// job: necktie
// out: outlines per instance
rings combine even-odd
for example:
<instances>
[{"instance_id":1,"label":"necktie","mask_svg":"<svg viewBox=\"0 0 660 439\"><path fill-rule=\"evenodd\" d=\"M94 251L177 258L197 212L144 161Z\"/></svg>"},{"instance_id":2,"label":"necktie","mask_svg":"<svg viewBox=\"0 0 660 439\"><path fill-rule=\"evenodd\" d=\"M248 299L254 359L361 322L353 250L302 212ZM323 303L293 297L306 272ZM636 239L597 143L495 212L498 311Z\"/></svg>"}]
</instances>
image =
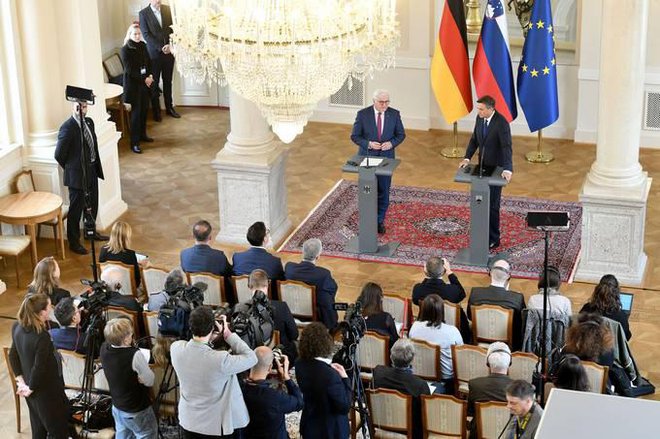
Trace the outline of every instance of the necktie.
<instances>
[{"instance_id":1,"label":"necktie","mask_svg":"<svg viewBox=\"0 0 660 439\"><path fill-rule=\"evenodd\" d=\"M379 112L377 114L377 130L378 140L380 143L382 132L382 114L383 113Z\"/></svg>"},{"instance_id":2,"label":"necktie","mask_svg":"<svg viewBox=\"0 0 660 439\"><path fill-rule=\"evenodd\" d=\"M486 119L484 119L483 128L483 137L485 138L487 134L488 124L488 120Z\"/></svg>"},{"instance_id":3,"label":"necktie","mask_svg":"<svg viewBox=\"0 0 660 439\"><path fill-rule=\"evenodd\" d=\"M90 131L88 126L84 120L81 127L83 130L85 141L87 145L89 150L89 154L90 162L93 163L96 161L96 155L93 138Z\"/></svg>"}]
</instances>

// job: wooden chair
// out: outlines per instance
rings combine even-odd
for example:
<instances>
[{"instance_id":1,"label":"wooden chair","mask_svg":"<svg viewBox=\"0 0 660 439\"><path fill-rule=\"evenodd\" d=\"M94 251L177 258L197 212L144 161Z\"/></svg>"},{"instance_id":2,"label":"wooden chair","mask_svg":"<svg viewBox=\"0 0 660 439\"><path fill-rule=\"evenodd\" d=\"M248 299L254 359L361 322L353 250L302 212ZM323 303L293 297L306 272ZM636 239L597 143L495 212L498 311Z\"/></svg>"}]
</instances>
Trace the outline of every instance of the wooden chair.
<instances>
[{"instance_id":1,"label":"wooden chair","mask_svg":"<svg viewBox=\"0 0 660 439\"><path fill-rule=\"evenodd\" d=\"M109 384L106 377L104 370L100 363L100 361L96 361L97 368L94 377L94 384L93 386L95 390L103 392L107 394L110 394Z\"/></svg>"},{"instance_id":2,"label":"wooden chair","mask_svg":"<svg viewBox=\"0 0 660 439\"><path fill-rule=\"evenodd\" d=\"M198 272L196 273L186 273L188 280L188 284L193 285L194 283L201 282L207 284L207 288L204 292L204 305L219 306L226 302L226 298L224 288L224 277L210 273L202 272Z\"/></svg>"},{"instance_id":3,"label":"wooden chair","mask_svg":"<svg viewBox=\"0 0 660 439\"><path fill-rule=\"evenodd\" d=\"M510 413L505 402L497 402L492 401L488 402L475 402L475 416L477 427L477 439L497 439L502 431L505 427L510 417Z\"/></svg>"},{"instance_id":4,"label":"wooden chair","mask_svg":"<svg viewBox=\"0 0 660 439\"><path fill-rule=\"evenodd\" d=\"M538 363L538 356L532 353L524 352L514 352L511 357L511 365L509 369L509 375L512 380L522 379L532 384L532 376Z\"/></svg>"},{"instance_id":5,"label":"wooden chair","mask_svg":"<svg viewBox=\"0 0 660 439\"><path fill-rule=\"evenodd\" d=\"M131 295L137 298L137 287L135 284L135 270L133 265L123 264L125 263L114 261L110 261L99 264L101 272L107 267L110 266L116 267L122 272L122 276L120 281L121 287L119 292L123 295Z\"/></svg>"},{"instance_id":6,"label":"wooden chair","mask_svg":"<svg viewBox=\"0 0 660 439\"><path fill-rule=\"evenodd\" d=\"M296 322L299 327L303 327L310 323L318 320L316 304L316 287L299 281L291 280L277 281L280 300L287 303Z\"/></svg>"},{"instance_id":7,"label":"wooden chair","mask_svg":"<svg viewBox=\"0 0 660 439\"><path fill-rule=\"evenodd\" d=\"M125 308L116 306L107 306L107 319L108 321L115 318L127 318L131 321L133 325L134 335L138 339L141 335L139 329L138 316L138 312L136 311L129 310Z\"/></svg>"},{"instance_id":8,"label":"wooden chair","mask_svg":"<svg viewBox=\"0 0 660 439\"><path fill-rule=\"evenodd\" d=\"M411 307L411 301L409 298L405 298L395 294L383 294L383 310L391 314L396 324L398 333L402 336L405 331L407 331L410 325Z\"/></svg>"},{"instance_id":9,"label":"wooden chair","mask_svg":"<svg viewBox=\"0 0 660 439\"><path fill-rule=\"evenodd\" d=\"M607 388L608 375L609 371L609 366L602 366L594 362L588 361L582 361L582 365L583 365L586 371L588 377L591 390L590 391L594 393L605 393Z\"/></svg>"},{"instance_id":10,"label":"wooden chair","mask_svg":"<svg viewBox=\"0 0 660 439\"><path fill-rule=\"evenodd\" d=\"M36 188L32 172L31 170L24 170L15 177L13 184L13 190L17 193L35 192ZM57 244L58 240L58 218L56 217L39 224L37 228L37 238L39 238L41 233L41 225L52 227L56 252L56 254L59 254L59 249ZM68 215L69 206L63 203L62 208L62 220L66 219Z\"/></svg>"},{"instance_id":11,"label":"wooden chair","mask_svg":"<svg viewBox=\"0 0 660 439\"><path fill-rule=\"evenodd\" d=\"M85 366L85 355L83 355L73 351L59 349L58 351L62 358L62 371L65 387L73 389L81 389L83 385Z\"/></svg>"},{"instance_id":12,"label":"wooden chair","mask_svg":"<svg viewBox=\"0 0 660 439\"><path fill-rule=\"evenodd\" d=\"M123 82L123 75L124 67L120 56L116 53L102 61L106 78L104 78L106 82L119 83ZM106 103L106 107L109 112L114 113L119 117L114 117L120 122L121 126L122 135L126 134L130 136L129 114L131 110L131 104L123 103L121 99L115 99L111 104Z\"/></svg>"},{"instance_id":13,"label":"wooden chair","mask_svg":"<svg viewBox=\"0 0 660 439\"><path fill-rule=\"evenodd\" d=\"M414 374L426 380L439 382L441 379L441 373L440 360L441 350L440 346L428 342L424 340L414 339L410 339L410 342L414 345L415 353L412 363L413 371Z\"/></svg>"},{"instance_id":14,"label":"wooden chair","mask_svg":"<svg viewBox=\"0 0 660 439\"><path fill-rule=\"evenodd\" d=\"M368 409L371 416L371 438L408 438L412 437L412 396L390 389L380 388L378 389L367 389L366 392Z\"/></svg>"},{"instance_id":15,"label":"wooden chair","mask_svg":"<svg viewBox=\"0 0 660 439\"><path fill-rule=\"evenodd\" d=\"M364 335L358 344L356 355L358 364L361 369L361 378L365 381L371 381L372 377L372 372L375 367L379 365L389 365L389 337L378 333L374 331L366 331Z\"/></svg>"},{"instance_id":16,"label":"wooden chair","mask_svg":"<svg viewBox=\"0 0 660 439\"><path fill-rule=\"evenodd\" d=\"M155 338L158 334L158 311L144 311L142 314L143 324L146 332L146 336Z\"/></svg>"},{"instance_id":17,"label":"wooden chair","mask_svg":"<svg viewBox=\"0 0 660 439\"><path fill-rule=\"evenodd\" d=\"M9 347L3 347L3 352L6 365L8 371L9 379L11 383L13 396L15 407L16 425L17 433L20 433L21 427L21 404L19 395L17 395L17 385L15 380L16 376L13 371L9 358Z\"/></svg>"},{"instance_id":18,"label":"wooden chair","mask_svg":"<svg viewBox=\"0 0 660 439\"><path fill-rule=\"evenodd\" d=\"M141 278L147 295L154 293L159 292L164 290L166 280L169 273L167 270L161 268L155 267L144 267L140 266Z\"/></svg>"},{"instance_id":19,"label":"wooden chair","mask_svg":"<svg viewBox=\"0 0 660 439\"><path fill-rule=\"evenodd\" d=\"M455 394L457 397L461 395L467 395L469 391L469 381L474 378L485 376L489 374L488 368L486 365L486 359L487 349L482 347L470 345L453 345L451 346L455 385Z\"/></svg>"},{"instance_id":20,"label":"wooden chair","mask_svg":"<svg viewBox=\"0 0 660 439\"><path fill-rule=\"evenodd\" d=\"M237 303L244 303L250 301L252 298L252 293L248 285L248 275L243 275L239 276L231 276L231 283L234 291L236 295Z\"/></svg>"},{"instance_id":21,"label":"wooden chair","mask_svg":"<svg viewBox=\"0 0 660 439\"><path fill-rule=\"evenodd\" d=\"M461 329L460 319L461 311L461 307L459 304L455 304L451 302L444 300L444 322L457 328Z\"/></svg>"},{"instance_id":22,"label":"wooden chair","mask_svg":"<svg viewBox=\"0 0 660 439\"><path fill-rule=\"evenodd\" d=\"M500 341L507 343L511 347L512 341L513 310L494 305L476 305L471 307L473 336L476 344L487 347L491 342Z\"/></svg>"},{"instance_id":23,"label":"wooden chair","mask_svg":"<svg viewBox=\"0 0 660 439\"><path fill-rule=\"evenodd\" d=\"M29 249L31 244L30 237L28 236L10 236L0 235L0 257L14 256L17 283L17 287L20 287L20 278L19 255ZM2 262L6 264L5 258Z\"/></svg>"},{"instance_id":24,"label":"wooden chair","mask_svg":"<svg viewBox=\"0 0 660 439\"><path fill-rule=\"evenodd\" d=\"M467 437L466 419L467 413L467 401L459 399L449 395L437 395L421 395L421 403L423 430L425 439L432 438L451 438L453 437L463 439Z\"/></svg>"},{"instance_id":25,"label":"wooden chair","mask_svg":"<svg viewBox=\"0 0 660 439\"><path fill-rule=\"evenodd\" d=\"M555 387L553 383L551 382L546 382L544 385L544 406L546 402L547 403L549 396L552 391Z\"/></svg>"}]
</instances>

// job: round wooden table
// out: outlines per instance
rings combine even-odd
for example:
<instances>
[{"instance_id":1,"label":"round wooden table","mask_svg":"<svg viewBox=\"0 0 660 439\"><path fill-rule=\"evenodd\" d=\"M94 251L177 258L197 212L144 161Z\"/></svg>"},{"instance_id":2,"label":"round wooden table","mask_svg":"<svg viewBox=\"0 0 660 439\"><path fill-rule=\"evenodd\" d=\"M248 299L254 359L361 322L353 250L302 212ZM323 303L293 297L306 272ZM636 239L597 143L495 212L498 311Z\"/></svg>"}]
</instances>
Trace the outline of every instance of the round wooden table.
<instances>
[{"instance_id":1,"label":"round wooden table","mask_svg":"<svg viewBox=\"0 0 660 439\"><path fill-rule=\"evenodd\" d=\"M62 254L62 258L65 259L65 253L63 227L62 213L61 209L63 201L59 195L48 192L35 191L8 195L0 198L0 222L11 224L21 224L26 226L31 242L31 252L33 267L38 263L36 240L36 225L54 218L58 218L58 232Z\"/></svg>"}]
</instances>

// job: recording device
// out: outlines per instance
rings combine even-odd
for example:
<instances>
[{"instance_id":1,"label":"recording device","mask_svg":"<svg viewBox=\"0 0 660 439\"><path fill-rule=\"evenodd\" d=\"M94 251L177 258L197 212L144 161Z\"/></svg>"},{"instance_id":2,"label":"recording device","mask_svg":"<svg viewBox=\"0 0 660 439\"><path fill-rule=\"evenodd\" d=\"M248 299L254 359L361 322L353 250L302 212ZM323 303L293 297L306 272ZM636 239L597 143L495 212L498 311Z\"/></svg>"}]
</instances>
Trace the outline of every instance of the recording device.
<instances>
[{"instance_id":1,"label":"recording device","mask_svg":"<svg viewBox=\"0 0 660 439\"><path fill-rule=\"evenodd\" d=\"M358 301L353 304L341 303L334 303L333 308L338 311L345 311L345 316L343 321L338 323L338 329L341 333L344 346L356 343L360 340L366 331L366 321L362 315L362 304Z\"/></svg>"},{"instance_id":2,"label":"recording device","mask_svg":"<svg viewBox=\"0 0 660 439\"><path fill-rule=\"evenodd\" d=\"M101 311L108 305L110 297L110 287L103 281L93 281L86 279L81 279L81 284L89 287L91 290L80 295L82 299L77 307L86 310L90 315L99 313Z\"/></svg>"},{"instance_id":3,"label":"recording device","mask_svg":"<svg viewBox=\"0 0 660 439\"><path fill-rule=\"evenodd\" d=\"M183 302L184 307L187 303L187 308L191 309L201 305L204 300L204 291L208 289L208 284L201 282L197 282L191 286L185 285L181 285L170 289L166 289L165 292L171 297L179 299L180 302ZM180 307L183 303L179 303Z\"/></svg>"},{"instance_id":4,"label":"recording device","mask_svg":"<svg viewBox=\"0 0 660 439\"><path fill-rule=\"evenodd\" d=\"M278 345L278 346L272 349L273 355L274 356L273 361L273 368L277 370L279 364L280 365L281 364L283 366L282 356L283 354L282 350L281 345Z\"/></svg>"},{"instance_id":5,"label":"recording device","mask_svg":"<svg viewBox=\"0 0 660 439\"><path fill-rule=\"evenodd\" d=\"M66 100L72 102L84 102L90 105L94 105L95 101L95 96L92 90L69 85L67 84L65 94Z\"/></svg>"}]
</instances>

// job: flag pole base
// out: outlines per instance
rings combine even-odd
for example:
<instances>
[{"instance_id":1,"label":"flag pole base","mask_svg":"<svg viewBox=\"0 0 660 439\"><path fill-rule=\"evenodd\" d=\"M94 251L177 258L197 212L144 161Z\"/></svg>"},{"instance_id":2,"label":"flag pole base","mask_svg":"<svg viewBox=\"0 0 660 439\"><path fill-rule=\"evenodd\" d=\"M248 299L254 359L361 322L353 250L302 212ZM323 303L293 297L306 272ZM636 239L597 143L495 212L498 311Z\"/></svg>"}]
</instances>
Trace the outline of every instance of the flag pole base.
<instances>
[{"instance_id":1,"label":"flag pole base","mask_svg":"<svg viewBox=\"0 0 660 439\"><path fill-rule=\"evenodd\" d=\"M534 151L528 152L525 156L526 160L533 163L548 163L554 160L554 156L552 153L541 151Z\"/></svg>"},{"instance_id":2,"label":"flag pole base","mask_svg":"<svg viewBox=\"0 0 660 439\"><path fill-rule=\"evenodd\" d=\"M446 147L441 150L441 154L443 157L450 158L459 158L463 157L464 154L458 148L454 148Z\"/></svg>"}]
</instances>

